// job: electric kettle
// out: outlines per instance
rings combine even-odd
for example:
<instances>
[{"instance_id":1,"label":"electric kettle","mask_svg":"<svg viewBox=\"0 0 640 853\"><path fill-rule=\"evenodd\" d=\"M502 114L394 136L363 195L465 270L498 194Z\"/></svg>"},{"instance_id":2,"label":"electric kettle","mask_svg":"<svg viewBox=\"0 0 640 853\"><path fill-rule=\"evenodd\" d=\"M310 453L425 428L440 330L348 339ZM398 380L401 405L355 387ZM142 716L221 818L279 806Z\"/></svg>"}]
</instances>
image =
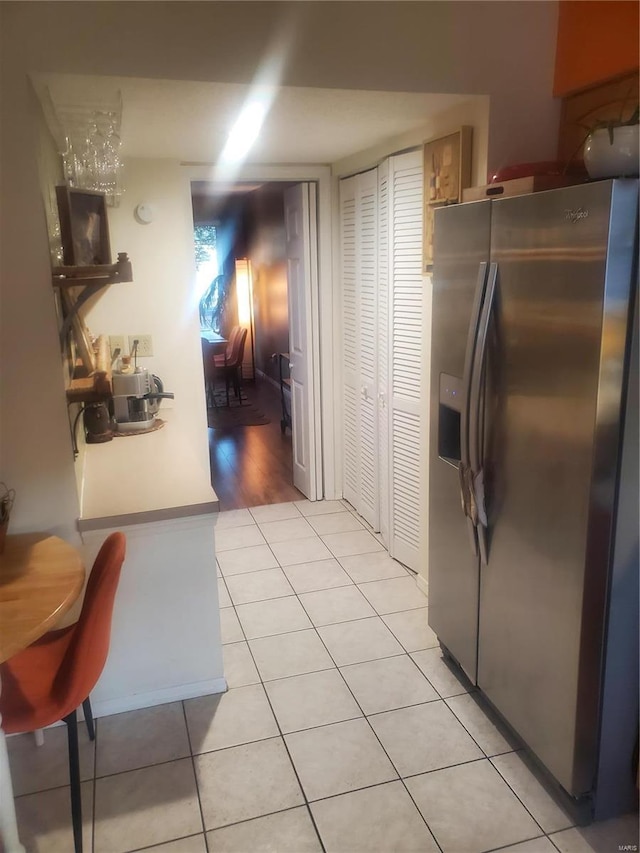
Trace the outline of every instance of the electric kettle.
<instances>
[{"instance_id":1,"label":"electric kettle","mask_svg":"<svg viewBox=\"0 0 640 853\"><path fill-rule=\"evenodd\" d=\"M174 399L174 393L168 392L164 392L164 387L160 378L157 375L151 374L151 391L147 394L148 406L148 410L150 414L156 415L160 407L161 399Z\"/></svg>"}]
</instances>

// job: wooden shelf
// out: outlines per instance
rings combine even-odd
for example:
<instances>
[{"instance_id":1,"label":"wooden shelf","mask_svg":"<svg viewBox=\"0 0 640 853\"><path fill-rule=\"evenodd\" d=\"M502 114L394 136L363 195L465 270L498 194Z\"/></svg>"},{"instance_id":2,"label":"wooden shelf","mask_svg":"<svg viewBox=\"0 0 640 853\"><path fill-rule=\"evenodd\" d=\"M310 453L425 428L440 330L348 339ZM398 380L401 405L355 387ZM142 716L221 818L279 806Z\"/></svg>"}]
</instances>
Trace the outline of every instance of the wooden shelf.
<instances>
[{"instance_id":1,"label":"wooden shelf","mask_svg":"<svg viewBox=\"0 0 640 853\"><path fill-rule=\"evenodd\" d=\"M76 379L72 379L66 391L67 403L77 403L100 402L108 400L111 396L111 382L104 373L96 372L89 377Z\"/></svg>"},{"instance_id":2,"label":"wooden shelf","mask_svg":"<svg viewBox=\"0 0 640 853\"><path fill-rule=\"evenodd\" d=\"M81 307L94 295L105 287L115 283L129 282L133 280L131 263L126 253L119 253L117 264L86 266L59 266L52 269L52 284L68 296L67 302L69 303L60 331L60 345L64 348L67 336Z\"/></svg>"},{"instance_id":3,"label":"wooden shelf","mask_svg":"<svg viewBox=\"0 0 640 853\"><path fill-rule=\"evenodd\" d=\"M52 284L57 287L69 287L92 286L98 285L100 288L111 284L132 281L132 265L126 253L119 253L117 263L113 264L86 266L62 266L54 267L52 271Z\"/></svg>"}]
</instances>

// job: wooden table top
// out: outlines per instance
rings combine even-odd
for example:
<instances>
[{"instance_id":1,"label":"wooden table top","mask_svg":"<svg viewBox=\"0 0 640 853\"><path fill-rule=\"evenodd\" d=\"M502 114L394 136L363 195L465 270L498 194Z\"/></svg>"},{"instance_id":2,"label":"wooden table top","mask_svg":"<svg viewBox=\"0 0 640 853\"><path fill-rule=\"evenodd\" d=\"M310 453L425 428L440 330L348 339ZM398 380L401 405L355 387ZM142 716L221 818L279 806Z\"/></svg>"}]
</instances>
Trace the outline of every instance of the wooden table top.
<instances>
[{"instance_id":1,"label":"wooden table top","mask_svg":"<svg viewBox=\"0 0 640 853\"><path fill-rule=\"evenodd\" d=\"M201 339L206 342L210 344L215 344L215 345L228 343L228 340L217 333L213 332L205 331L201 330Z\"/></svg>"},{"instance_id":2,"label":"wooden table top","mask_svg":"<svg viewBox=\"0 0 640 853\"><path fill-rule=\"evenodd\" d=\"M55 625L71 607L81 593L84 584L85 570L79 552L71 545L57 537L41 533L7 535L4 553L0 557L0 664L35 641Z\"/></svg>"}]
</instances>

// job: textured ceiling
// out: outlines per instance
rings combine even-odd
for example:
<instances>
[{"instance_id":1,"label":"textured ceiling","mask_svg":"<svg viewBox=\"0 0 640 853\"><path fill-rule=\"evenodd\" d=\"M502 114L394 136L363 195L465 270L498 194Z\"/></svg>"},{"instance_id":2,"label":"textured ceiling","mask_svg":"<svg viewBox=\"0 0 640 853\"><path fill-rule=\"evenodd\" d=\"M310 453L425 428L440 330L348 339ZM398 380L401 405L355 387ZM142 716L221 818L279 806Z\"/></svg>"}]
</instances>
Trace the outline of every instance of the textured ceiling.
<instances>
[{"instance_id":1,"label":"textured ceiling","mask_svg":"<svg viewBox=\"0 0 640 853\"><path fill-rule=\"evenodd\" d=\"M51 74L34 77L36 89L42 101L47 101L47 89L55 107L99 104L112 100L119 90L122 96L122 154L126 157L174 158L189 162L215 162L223 147L228 133L249 93L245 85ZM331 163L427 123L429 117L466 100L465 96L288 87L278 89L259 137L247 158L247 162L264 164Z\"/></svg>"}]
</instances>

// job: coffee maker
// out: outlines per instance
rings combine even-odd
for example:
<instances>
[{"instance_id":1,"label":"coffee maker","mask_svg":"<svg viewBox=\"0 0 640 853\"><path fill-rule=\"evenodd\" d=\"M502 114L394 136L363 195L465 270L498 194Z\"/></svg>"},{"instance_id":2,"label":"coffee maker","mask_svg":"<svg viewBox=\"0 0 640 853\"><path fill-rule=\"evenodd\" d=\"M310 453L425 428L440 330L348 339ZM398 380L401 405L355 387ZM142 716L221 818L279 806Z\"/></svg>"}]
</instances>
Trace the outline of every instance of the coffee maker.
<instances>
[{"instance_id":1,"label":"coffee maker","mask_svg":"<svg viewBox=\"0 0 640 853\"><path fill-rule=\"evenodd\" d=\"M132 373L113 373L112 379L113 387L113 418L116 430L120 432L138 432L147 430L154 426L161 399L166 398L174 399L174 393L164 392L161 380L144 368L138 368Z\"/></svg>"}]
</instances>

